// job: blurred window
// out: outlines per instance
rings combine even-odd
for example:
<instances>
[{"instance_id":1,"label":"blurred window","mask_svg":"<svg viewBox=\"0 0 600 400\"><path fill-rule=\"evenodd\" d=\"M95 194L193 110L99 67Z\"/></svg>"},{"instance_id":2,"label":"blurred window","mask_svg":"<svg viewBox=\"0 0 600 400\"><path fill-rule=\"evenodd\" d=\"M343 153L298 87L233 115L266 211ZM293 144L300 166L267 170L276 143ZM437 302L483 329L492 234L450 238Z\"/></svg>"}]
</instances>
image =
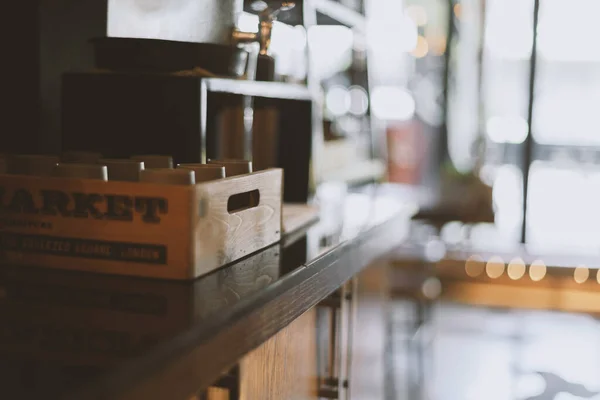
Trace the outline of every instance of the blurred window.
<instances>
[{"instance_id":1,"label":"blurred window","mask_svg":"<svg viewBox=\"0 0 600 400\"><path fill-rule=\"evenodd\" d=\"M600 47L596 42L600 29L596 19L600 11L600 2L596 0L540 0L539 22L537 36L538 53L533 104L532 132L534 141L528 198L528 244L549 249L569 248L587 252L596 250L600 244L600 213L597 206L600 194L600 168L594 167L600 156L600 136L597 132L597 118L600 101ZM497 216L496 229L501 237L517 241L520 237L523 200L521 167L525 142L529 130L527 115L529 103L529 71L532 46L533 0L487 0L483 11L483 0L461 0L460 4L459 33L454 50L456 60L452 63L454 84L449 97L450 116L448 121L451 153L457 168L470 169L472 160L471 146L477 135L483 135L487 144L486 164L483 170L485 180L493 183ZM483 26L483 52L480 60L475 60L479 47L474 41L478 26ZM481 86L476 78L481 67Z\"/></svg>"}]
</instances>

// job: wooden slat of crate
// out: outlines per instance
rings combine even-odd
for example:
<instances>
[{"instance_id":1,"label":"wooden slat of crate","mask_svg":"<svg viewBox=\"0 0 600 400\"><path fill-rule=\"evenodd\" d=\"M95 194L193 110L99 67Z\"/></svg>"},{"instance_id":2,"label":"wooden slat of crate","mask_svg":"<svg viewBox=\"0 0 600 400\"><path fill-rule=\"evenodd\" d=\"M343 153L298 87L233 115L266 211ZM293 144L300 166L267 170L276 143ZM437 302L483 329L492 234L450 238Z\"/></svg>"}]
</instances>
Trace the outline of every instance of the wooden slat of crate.
<instances>
[{"instance_id":1,"label":"wooden slat of crate","mask_svg":"<svg viewBox=\"0 0 600 400\"><path fill-rule=\"evenodd\" d=\"M224 265L254 252L280 240L282 214L281 210L282 178L281 170L272 169L248 175L243 179L235 177L196 186L196 203L202 206L196 207L194 216L195 226L193 240L195 244L195 263L197 276L207 272L206 268L215 265ZM248 193L255 190L259 192L258 206L233 213L228 212L227 208L230 196L242 193ZM202 207L209 213L203 217L199 214L203 212Z\"/></svg>"}]
</instances>

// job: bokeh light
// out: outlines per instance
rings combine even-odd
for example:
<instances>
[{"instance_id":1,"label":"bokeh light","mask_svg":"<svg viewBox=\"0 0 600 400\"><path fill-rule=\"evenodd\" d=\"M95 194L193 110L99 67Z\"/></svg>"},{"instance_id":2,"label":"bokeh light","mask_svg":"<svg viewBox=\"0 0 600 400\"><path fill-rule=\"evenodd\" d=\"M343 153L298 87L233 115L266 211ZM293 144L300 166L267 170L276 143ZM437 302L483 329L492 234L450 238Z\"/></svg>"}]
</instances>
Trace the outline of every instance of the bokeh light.
<instances>
[{"instance_id":1,"label":"bokeh light","mask_svg":"<svg viewBox=\"0 0 600 400\"><path fill-rule=\"evenodd\" d=\"M419 35L417 38L417 42L415 47L411 52L411 54L417 58L422 58L426 56L428 54L429 50L429 44L427 40L424 36Z\"/></svg>"},{"instance_id":2,"label":"bokeh light","mask_svg":"<svg viewBox=\"0 0 600 400\"><path fill-rule=\"evenodd\" d=\"M497 256L492 256L488 261L486 265L486 273L490 279L496 279L503 275L505 268L505 262L501 257Z\"/></svg>"},{"instance_id":3,"label":"bokeh light","mask_svg":"<svg viewBox=\"0 0 600 400\"><path fill-rule=\"evenodd\" d=\"M347 89L341 86L334 86L328 90L326 97L326 106L329 112L335 116L341 116L345 114L350 110L351 106L351 98L350 94Z\"/></svg>"},{"instance_id":4,"label":"bokeh light","mask_svg":"<svg viewBox=\"0 0 600 400\"><path fill-rule=\"evenodd\" d=\"M349 90L350 102L350 106L349 110L353 115L358 116L362 116L366 114L368 109L369 104L369 100L367 92L365 89L359 86L352 86Z\"/></svg>"},{"instance_id":5,"label":"bokeh light","mask_svg":"<svg viewBox=\"0 0 600 400\"><path fill-rule=\"evenodd\" d=\"M465 271L468 276L474 278L480 276L484 271L485 267L485 263L482 257L478 255L472 255L466 260L465 265Z\"/></svg>"},{"instance_id":6,"label":"bokeh light","mask_svg":"<svg viewBox=\"0 0 600 400\"><path fill-rule=\"evenodd\" d=\"M537 282L541 281L546 276L547 268L545 264L542 260L536 260L530 264L529 274L532 281Z\"/></svg>"},{"instance_id":7,"label":"bokeh light","mask_svg":"<svg viewBox=\"0 0 600 400\"><path fill-rule=\"evenodd\" d=\"M371 106L373 114L377 117L384 120L401 121L409 120L414 116L416 105L413 95L406 89L402 87L390 86L378 86L373 91L371 101Z\"/></svg>"},{"instance_id":8,"label":"bokeh light","mask_svg":"<svg viewBox=\"0 0 600 400\"><path fill-rule=\"evenodd\" d=\"M426 280L422 285L422 292L425 297L431 300L435 299L441 295L442 289L442 285L439 279L435 278L436 277L431 277Z\"/></svg>"},{"instance_id":9,"label":"bokeh light","mask_svg":"<svg viewBox=\"0 0 600 400\"><path fill-rule=\"evenodd\" d=\"M589 270L586 265L581 265L577 267L576 267L574 271L574 279L576 283L581 284L587 281L589 277Z\"/></svg>"},{"instance_id":10,"label":"bokeh light","mask_svg":"<svg viewBox=\"0 0 600 400\"><path fill-rule=\"evenodd\" d=\"M526 271L526 265L522 258L514 258L509 264L507 270L508 275L512 280L516 280L521 279L524 275Z\"/></svg>"}]
</instances>

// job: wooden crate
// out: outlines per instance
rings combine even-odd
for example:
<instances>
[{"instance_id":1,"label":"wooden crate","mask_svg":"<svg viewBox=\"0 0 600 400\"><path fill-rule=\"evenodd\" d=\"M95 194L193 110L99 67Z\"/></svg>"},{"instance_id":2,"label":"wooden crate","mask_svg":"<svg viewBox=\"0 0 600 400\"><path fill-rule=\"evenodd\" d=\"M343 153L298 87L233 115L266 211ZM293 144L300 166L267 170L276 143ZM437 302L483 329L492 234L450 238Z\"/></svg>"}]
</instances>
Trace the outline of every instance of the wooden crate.
<instances>
[{"instance_id":1,"label":"wooden crate","mask_svg":"<svg viewBox=\"0 0 600 400\"><path fill-rule=\"evenodd\" d=\"M12 264L29 265L112 274L183 280L196 278L280 240L282 221L282 184L283 172L280 168L263 171L190 186L21 176L15 175L0 175L0 245L4 260Z\"/></svg>"}]
</instances>

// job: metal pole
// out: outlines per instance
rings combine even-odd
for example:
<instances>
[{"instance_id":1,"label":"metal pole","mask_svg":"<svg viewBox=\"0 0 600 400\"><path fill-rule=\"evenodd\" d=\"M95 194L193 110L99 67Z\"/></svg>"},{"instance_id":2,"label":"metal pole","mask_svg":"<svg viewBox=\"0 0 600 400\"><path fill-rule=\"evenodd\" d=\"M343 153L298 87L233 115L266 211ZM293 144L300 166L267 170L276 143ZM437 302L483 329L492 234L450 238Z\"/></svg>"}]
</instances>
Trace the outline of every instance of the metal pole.
<instances>
[{"instance_id":1,"label":"metal pole","mask_svg":"<svg viewBox=\"0 0 600 400\"><path fill-rule=\"evenodd\" d=\"M443 91L442 95L443 99L443 122L440 128L438 162L439 160L438 171L440 178L445 164L451 162L451 157L449 151L449 135L448 128L449 106L449 98L451 79L451 65L453 54L452 49L455 33L454 0L448 0L447 4L448 8L447 45L444 60L443 83Z\"/></svg>"},{"instance_id":2,"label":"metal pole","mask_svg":"<svg viewBox=\"0 0 600 400\"><path fill-rule=\"evenodd\" d=\"M528 199L529 179L530 167L532 160L534 147L535 145L532 133L533 119L533 110L535 86L537 61L537 35L539 15L540 0L534 0L533 23L533 40L532 51L530 61L529 92L528 117L528 133L524 145L523 164L522 168L523 176L523 219L521 235L521 243L526 243L527 237L527 221Z\"/></svg>"}]
</instances>

